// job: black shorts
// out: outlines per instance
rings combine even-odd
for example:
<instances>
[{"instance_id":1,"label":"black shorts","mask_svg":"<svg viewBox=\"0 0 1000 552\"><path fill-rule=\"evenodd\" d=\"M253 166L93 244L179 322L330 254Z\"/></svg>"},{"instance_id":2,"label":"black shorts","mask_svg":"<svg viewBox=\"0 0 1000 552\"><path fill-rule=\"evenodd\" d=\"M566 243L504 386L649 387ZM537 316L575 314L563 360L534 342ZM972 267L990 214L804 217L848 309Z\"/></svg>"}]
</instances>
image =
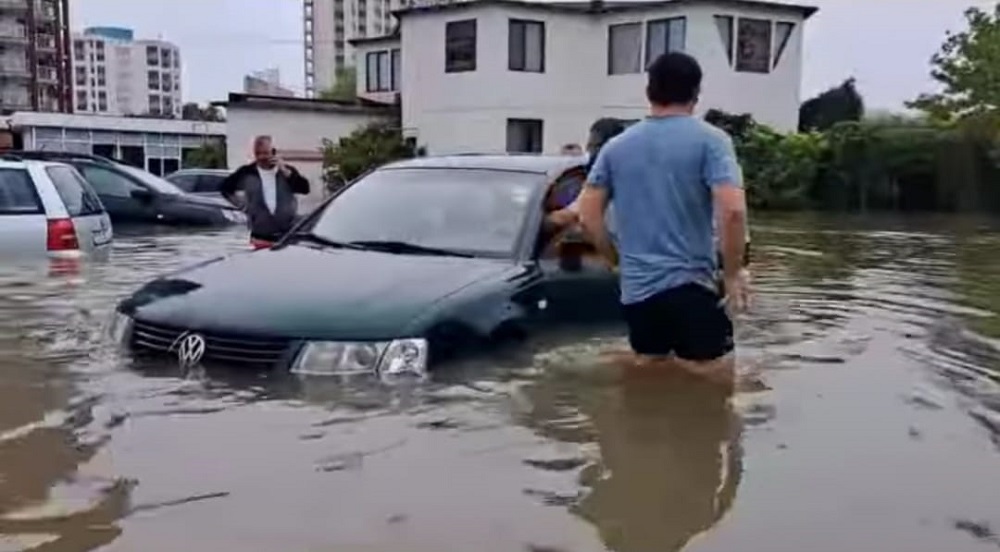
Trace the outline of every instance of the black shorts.
<instances>
[{"instance_id":1,"label":"black shorts","mask_svg":"<svg viewBox=\"0 0 1000 552\"><path fill-rule=\"evenodd\" d=\"M724 356L734 349L732 323L724 306L720 304L721 296L716 292L700 284L691 283L663 291L637 303L624 305L624 312L629 331L630 344L635 352L642 355L661 356L673 354L682 359L696 361L713 360Z\"/></svg>"}]
</instances>

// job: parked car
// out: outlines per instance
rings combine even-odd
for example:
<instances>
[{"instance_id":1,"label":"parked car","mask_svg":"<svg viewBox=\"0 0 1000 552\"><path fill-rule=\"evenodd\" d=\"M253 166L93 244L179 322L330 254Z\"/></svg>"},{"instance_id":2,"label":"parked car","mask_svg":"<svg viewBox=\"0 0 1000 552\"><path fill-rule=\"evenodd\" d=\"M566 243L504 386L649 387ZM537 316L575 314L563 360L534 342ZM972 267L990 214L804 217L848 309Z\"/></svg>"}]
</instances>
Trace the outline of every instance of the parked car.
<instances>
[{"instance_id":1,"label":"parked car","mask_svg":"<svg viewBox=\"0 0 1000 552\"><path fill-rule=\"evenodd\" d=\"M231 171L223 169L182 169L164 177L185 192L214 197L221 197L220 187L225 178L229 175Z\"/></svg>"},{"instance_id":2,"label":"parked car","mask_svg":"<svg viewBox=\"0 0 1000 552\"><path fill-rule=\"evenodd\" d=\"M101 201L89 185L73 167L60 163L19 159L6 155L0 162L0 256L45 255L52 257L75 257L85 253L105 252L110 246L114 236L111 221Z\"/></svg>"},{"instance_id":3,"label":"parked car","mask_svg":"<svg viewBox=\"0 0 1000 552\"><path fill-rule=\"evenodd\" d=\"M361 178L316 209L272 249L214 259L151 281L118 305L113 326L114 337L139 356L166 357L187 367L203 361L322 374L371 373L383 376L423 376L430 367L493 342L570 324L619 322L620 312L618 278L590 244L575 242L569 248L549 243L567 234L549 234L541 224L547 211L559 207L553 196L575 197L586 178L581 159L562 156L489 156L479 155L413 159L388 164Z\"/></svg>"},{"instance_id":4,"label":"parked car","mask_svg":"<svg viewBox=\"0 0 1000 552\"><path fill-rule=\"evenodd\" d=\"M243 213L223 199L206 197L185 192L166 180L143 170L105 158L66 152L25 151L15 153L26 158L57 160L71 165L77 169L90 184L100 198L112 220L117 223L143 223L190 226L219 226L245 223L246 219Z\"/></svg>"}]
</instances>

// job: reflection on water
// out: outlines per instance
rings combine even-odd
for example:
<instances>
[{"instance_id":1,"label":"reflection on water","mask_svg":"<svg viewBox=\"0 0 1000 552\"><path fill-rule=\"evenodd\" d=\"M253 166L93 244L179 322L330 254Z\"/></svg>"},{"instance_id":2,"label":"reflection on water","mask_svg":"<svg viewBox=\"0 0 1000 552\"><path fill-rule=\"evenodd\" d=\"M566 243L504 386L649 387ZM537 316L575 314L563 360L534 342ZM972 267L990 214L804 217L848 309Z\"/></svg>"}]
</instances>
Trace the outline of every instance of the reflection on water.
<instances>
[{"instance_id":1,"label":"reflection on water","mask_svg":"<svg viewBox=\"0 0 1000 552\"><path fill-rule=\"evenodd\" d=\"M817 550L994 551L1000 541L1000 348L1000 237L987 220L799 217L761 220L755 231L756 307L737 327L743 385L734 397L683 377L623 375L602 363L601 353L624 345L619 335L551 335L520 349L453 367L425 386L400 390L361 380L338 381L236 371L181 371L173 365L134 365L100 342L113 303L153 275L246 248L242 233L120 233L111 259L102 263L0 265L0 551L315 550L640 551Z\"/></svg>"}]
</instances>

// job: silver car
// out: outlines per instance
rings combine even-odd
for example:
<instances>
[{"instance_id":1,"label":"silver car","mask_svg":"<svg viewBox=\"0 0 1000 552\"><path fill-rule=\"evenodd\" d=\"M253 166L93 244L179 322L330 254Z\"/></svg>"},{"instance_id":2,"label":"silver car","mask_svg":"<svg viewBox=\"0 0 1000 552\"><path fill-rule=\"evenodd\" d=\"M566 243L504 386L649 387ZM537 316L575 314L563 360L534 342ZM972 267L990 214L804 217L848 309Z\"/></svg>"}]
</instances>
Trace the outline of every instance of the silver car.
<instances>
[{"instance_id":1,"label":"silver car","mask_svg":"<svg viewBox=\"0 0 1000 552\"><path fill-rule=\"evenodd\" d=\"M15 256L46 256L58 258L72 258L87 254L100 253L109 250L113 237L113 231L110 219L96 193L77 171L69 165L54 162L0 159L0 258Z\"/></svg>"}]
</instances>

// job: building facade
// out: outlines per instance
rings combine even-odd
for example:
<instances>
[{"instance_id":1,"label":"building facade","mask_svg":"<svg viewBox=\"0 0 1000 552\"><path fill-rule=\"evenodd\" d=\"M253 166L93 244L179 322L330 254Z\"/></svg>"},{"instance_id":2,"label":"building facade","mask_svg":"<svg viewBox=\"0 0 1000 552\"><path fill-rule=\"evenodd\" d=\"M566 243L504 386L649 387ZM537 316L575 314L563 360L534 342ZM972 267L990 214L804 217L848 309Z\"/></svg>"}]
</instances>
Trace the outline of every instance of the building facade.
<instances>
[{"instance_id":1,"label":"building facade","mask_svg":"<svg viewBox=\"0 0 1000 552\"><path fill-rule=\"evenodd\" d=\"M400 22L398 35L356 41L358 97L381 102L398 94L405 133L433 154L464 152L534 152L557 153L563 144L585 142L590 123L603 116L637 121L647 113L645 66L665 51L687 51L700 61L705 76L697 110L702 114L709 109L751 114L756 120L784 131L797 128L802 66L803 26L816 8L751 0L648 0L640 2L532 2L517 0L468 0L463 2L414 6L396 12Z\"/></svg>"},{"instance_id":2,"label":"building facade","mask_svg":"<svg viewBox=\"0 0 1000 552\"><path fill-rule=\"evenodd\" d=\"M243 92L247 94L256 95L287 97L294 97L295 93L291 90L283 87L281 83L280 72L278 68L270 68L246 75L244 79Z\"/></svg>"},{"instance_id":3,"label":"building facade","mask_svg":"<svg viewBox=\"0 0 1000 552\"><path fill-rule=\"evenodd\" d=\"M184 161L188 152L208 144L224 144L226 132L226 123L155 119L131 117L115 117L106 115L17 112L8 121L21 138L25 150L68 151L78 153L93 154L118 159L130 165L147 170L155 175L165 175L185 166Z\"/></svg>"},{"instance_id":4,"label":"building facade","mask_svg":"<svg viewBox=\"0 0 1000 552\"><path fill-rule=\"evenodd\" d=\"M79 34L74 34L72 44L72 68L75 112L130 116L147 115L169 117L180 117L183 103L181 88L181 58L179 49L171 43L160 40L135 40L131 30L113 27L92 27Z\"/></svg>"},{"instance_id":5,"label":"building facade","mask_svg":"<svg viewBox=\"0 0 1000 552\"><path fill-rule=\"evenodd\" d=\"M68 0L0 0L0 112L7 113L20 110L63 112L72 112L69 48L69 21Z\"/></svg>"},{"instance_id":6,"label":"building facade","mask_svg":"<svg viewBox=\"0 0 1000 552\"><path fill-rule=\"evenodd\" d=\"M391 34L393 26L392 11L403 5L404 0L303 0L303 18L305 85L306 97L314 97L335 85L337 73L353 66L355 57L350 39Z\"/></svg>"}]
</instances>

